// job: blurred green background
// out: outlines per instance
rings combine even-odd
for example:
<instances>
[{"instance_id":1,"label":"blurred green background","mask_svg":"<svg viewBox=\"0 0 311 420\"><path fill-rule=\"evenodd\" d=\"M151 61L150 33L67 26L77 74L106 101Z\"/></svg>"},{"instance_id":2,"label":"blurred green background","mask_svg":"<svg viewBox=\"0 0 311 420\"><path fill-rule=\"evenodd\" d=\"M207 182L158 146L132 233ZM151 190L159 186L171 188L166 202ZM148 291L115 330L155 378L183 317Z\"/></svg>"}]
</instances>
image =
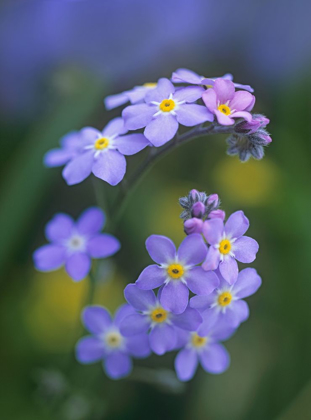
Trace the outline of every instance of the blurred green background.
<instances>
[{"instance_id":1,"label":"blurred green background","mask_svg":"<svg viewBox=\"0 0 311 420\"><path fill-rule=\"evenodd\" d=\"M0 418L4 420L60 419L75 420L95 419L292 420L311 420L311 286L310 279L311 229L310 216L311 208L310 57L310 2L299 1L293 10L290 1L218 2L198 0L188 1L129 2L63 1L3 2L0 35L1 106L0 283L1 372ZM226 345L232 357L231 369L219 376L212 376L199 369L193 381L181 386L172 373L174 354L134 362L138 369L130 379L114 382L105 377L100 365L82 366L74 361L73 346L83 332L79 319L88 291L88 279L75 285L63 270L46 274L35 272L32 263L31 253L45 242L43 230L46 223L58 210L77 216L86 207L100 203L113 221L112 202L117 190L94 178L69 188L62 179L60 168L46 170L42 163L43 153L57 145L60 137L70 130L92 125L101 128L121 110L106 112L101 101L106 96L171 74L178 67L190 68L206 76L232 72L237 82L253 85L257 99L255 110L268 116L271 121L269 127L273 140L263 160L243 163L226 155L225 136L201 138L183 146L157 163L135 190L115 231L123 249L114 258L100 266L102 280L97 286L95 302L113 310L123 302L123 287L134 280L150 261L144 246L145 239L152 233L167 235L178 243L184 238L178 199L192 188L220 195L226 214L243 208L251 223L249 235L259 240L260 250L254 265L263 279L263 287L249 301L252 316ZM143 152L128 160L128 171L133 170L145 156Z\"/></svg>"}]
</instances>

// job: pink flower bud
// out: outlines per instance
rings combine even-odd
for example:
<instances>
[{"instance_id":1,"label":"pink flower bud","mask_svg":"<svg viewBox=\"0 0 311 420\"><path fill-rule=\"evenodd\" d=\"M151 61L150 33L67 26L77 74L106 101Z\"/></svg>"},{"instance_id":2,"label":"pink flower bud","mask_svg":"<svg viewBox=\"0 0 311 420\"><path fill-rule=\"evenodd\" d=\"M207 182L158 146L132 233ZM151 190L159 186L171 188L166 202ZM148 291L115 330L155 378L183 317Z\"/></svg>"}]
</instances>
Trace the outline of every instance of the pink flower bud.
<instances>
[{"instance_id":1,"label":"pink flower bud","mask_svg":"<svg viewBox=\"0 0 311 420\"><path fill-rule=\"evenodd\" d=\"M202 233L203 226L203 222L201 219L195 218L191 218L193 219L189 219L184 222L184 229L186 234L189 235L195 233Z\"/></svg>"},{"instance_id":2,"label":"pink flower bud","mask_svg":"<svg viewBox=\"0 0 311 420\"><path fill-rule=\"evenodd\" d=\"M223 210L217 209L219 210L214 210L209 213L208 218L212 219L213 218L219 218L223 220L225 219L225 212Z\"/></svg>"}]
</instances>

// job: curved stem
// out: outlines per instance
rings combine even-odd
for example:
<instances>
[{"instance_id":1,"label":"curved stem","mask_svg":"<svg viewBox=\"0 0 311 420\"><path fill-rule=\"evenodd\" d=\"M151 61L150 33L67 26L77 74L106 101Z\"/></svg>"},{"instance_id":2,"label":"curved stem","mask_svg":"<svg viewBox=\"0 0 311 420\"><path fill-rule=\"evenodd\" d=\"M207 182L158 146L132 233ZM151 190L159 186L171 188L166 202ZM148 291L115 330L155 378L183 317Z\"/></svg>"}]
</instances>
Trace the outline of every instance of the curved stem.
<instances>
[{"instance_id":1,"label":"curved stem","mask_svg":"<svg viewBox=\"0 0 311 420\"><path fill-rule=\"evenodd\" d=\"M198 126L181 135L176 135L174 139L160 148L151 148L150 152L146 159L141 164L128 179L122 182L120 191L112 208L117 209L114 218L114 223L118 222L124 210L131 192L136 188L143 178L150 170L157 161L181 145L201 136L213 134L231 134L233 131L233 126L228 127L212 124L207 127Z\"/></svg>"}]
</instances>

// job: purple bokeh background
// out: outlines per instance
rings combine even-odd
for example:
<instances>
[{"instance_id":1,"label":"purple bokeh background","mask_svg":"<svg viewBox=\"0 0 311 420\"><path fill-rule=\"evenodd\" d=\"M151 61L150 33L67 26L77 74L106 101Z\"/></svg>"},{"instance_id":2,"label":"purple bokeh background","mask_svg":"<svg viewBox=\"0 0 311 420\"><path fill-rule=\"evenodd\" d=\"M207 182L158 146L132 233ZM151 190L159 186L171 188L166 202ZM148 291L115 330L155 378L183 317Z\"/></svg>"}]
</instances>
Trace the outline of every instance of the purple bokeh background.
<instances>
[{"instance_id":1,"label":"purple bokeh background","mask_svg":"<svg viewBox=\"0 0 311 420\"><path fill-rule=\"evenodd\" d=\"M200 72L206 70L211 76L229 71L233 73L237 82L255 81L255 85L283 83L306 72L311 56L311 27L309 23L311 12L311 3L306 0L296 2L294 8L289 0L222 1L206 0L158 0L154 2L143 0L88 1L35 0L37 1L6 1L1 5L0 34L1 112L7 116L25 116L35 111L40 95L40 87L54 71L68 65L86 68L108 81L108 93L117 92L143 82L153 81L162 76L167 76L178 67L188 67Z\"/></svg>"}]
</instances>

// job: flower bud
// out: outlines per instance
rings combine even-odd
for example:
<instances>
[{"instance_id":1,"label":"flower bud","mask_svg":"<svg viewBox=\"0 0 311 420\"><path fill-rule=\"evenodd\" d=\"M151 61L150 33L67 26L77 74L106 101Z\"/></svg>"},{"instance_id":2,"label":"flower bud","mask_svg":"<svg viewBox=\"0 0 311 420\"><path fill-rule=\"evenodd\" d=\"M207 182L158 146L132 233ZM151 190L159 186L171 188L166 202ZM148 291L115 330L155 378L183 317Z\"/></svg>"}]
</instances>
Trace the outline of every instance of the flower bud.
<instances>
[{"instance_id":1,"label":"flower bud","mask_svg":"<svg viewBox=\"0 0 311 420\"><path fill-rule=\"evenodd\" d=\"M247 134L253 134L257 132L260 128L264 128L269 124L270 120L264 116L260 114L255 114L253 115L252 116L252 121L248 122L249 121L243 121L239 123L237 123L234 129L236 133Z\"/></svg>"},{"instance_id":2,"label":"flower bud","mask_svg":"<svg viewBox=\"0 0 311 420\"><path fill-rule=\"evenodd\" d=\"M223 210L219 209L215 210L214 210L209 213L208 218L210 219L215 218L219 218L223 220L225 219L225 212Z\"/></svg>"},{"instance_id":3,"label":"flower bud","mask_svg":"<svg viewBox=\"0 0 311 420\"><path fill-rule=\"evenodd\" d=\"M191 209L191 213L193 217L200 218L202 218L204 216L206 209L205 205L201 202L197 201L199 202L194 203Z\"/></svg>"},{"instance_id":4,"label":"flower bud","mask_svg":"<svg viewBox=\"0 0 311 420\"><path fill-rule=\"evenodd\" d=\"M203 226L203 222L202 219L194 218L190 219L189 219L184 222L184 230L187 235L189 235L195 233L202 233Z\"/></svg>"},{"instance_id":5,"label":"flower bud","mask_svg":"<svg viewBox=\"0 0 311 420\"><path fill-rule=\"evenodd\" d=\"M207 203L210 207L217 208L219 206L220 202L218 194L212 194L210 195L209 195L207 199Z\"/></svg>"}]
</instances>

